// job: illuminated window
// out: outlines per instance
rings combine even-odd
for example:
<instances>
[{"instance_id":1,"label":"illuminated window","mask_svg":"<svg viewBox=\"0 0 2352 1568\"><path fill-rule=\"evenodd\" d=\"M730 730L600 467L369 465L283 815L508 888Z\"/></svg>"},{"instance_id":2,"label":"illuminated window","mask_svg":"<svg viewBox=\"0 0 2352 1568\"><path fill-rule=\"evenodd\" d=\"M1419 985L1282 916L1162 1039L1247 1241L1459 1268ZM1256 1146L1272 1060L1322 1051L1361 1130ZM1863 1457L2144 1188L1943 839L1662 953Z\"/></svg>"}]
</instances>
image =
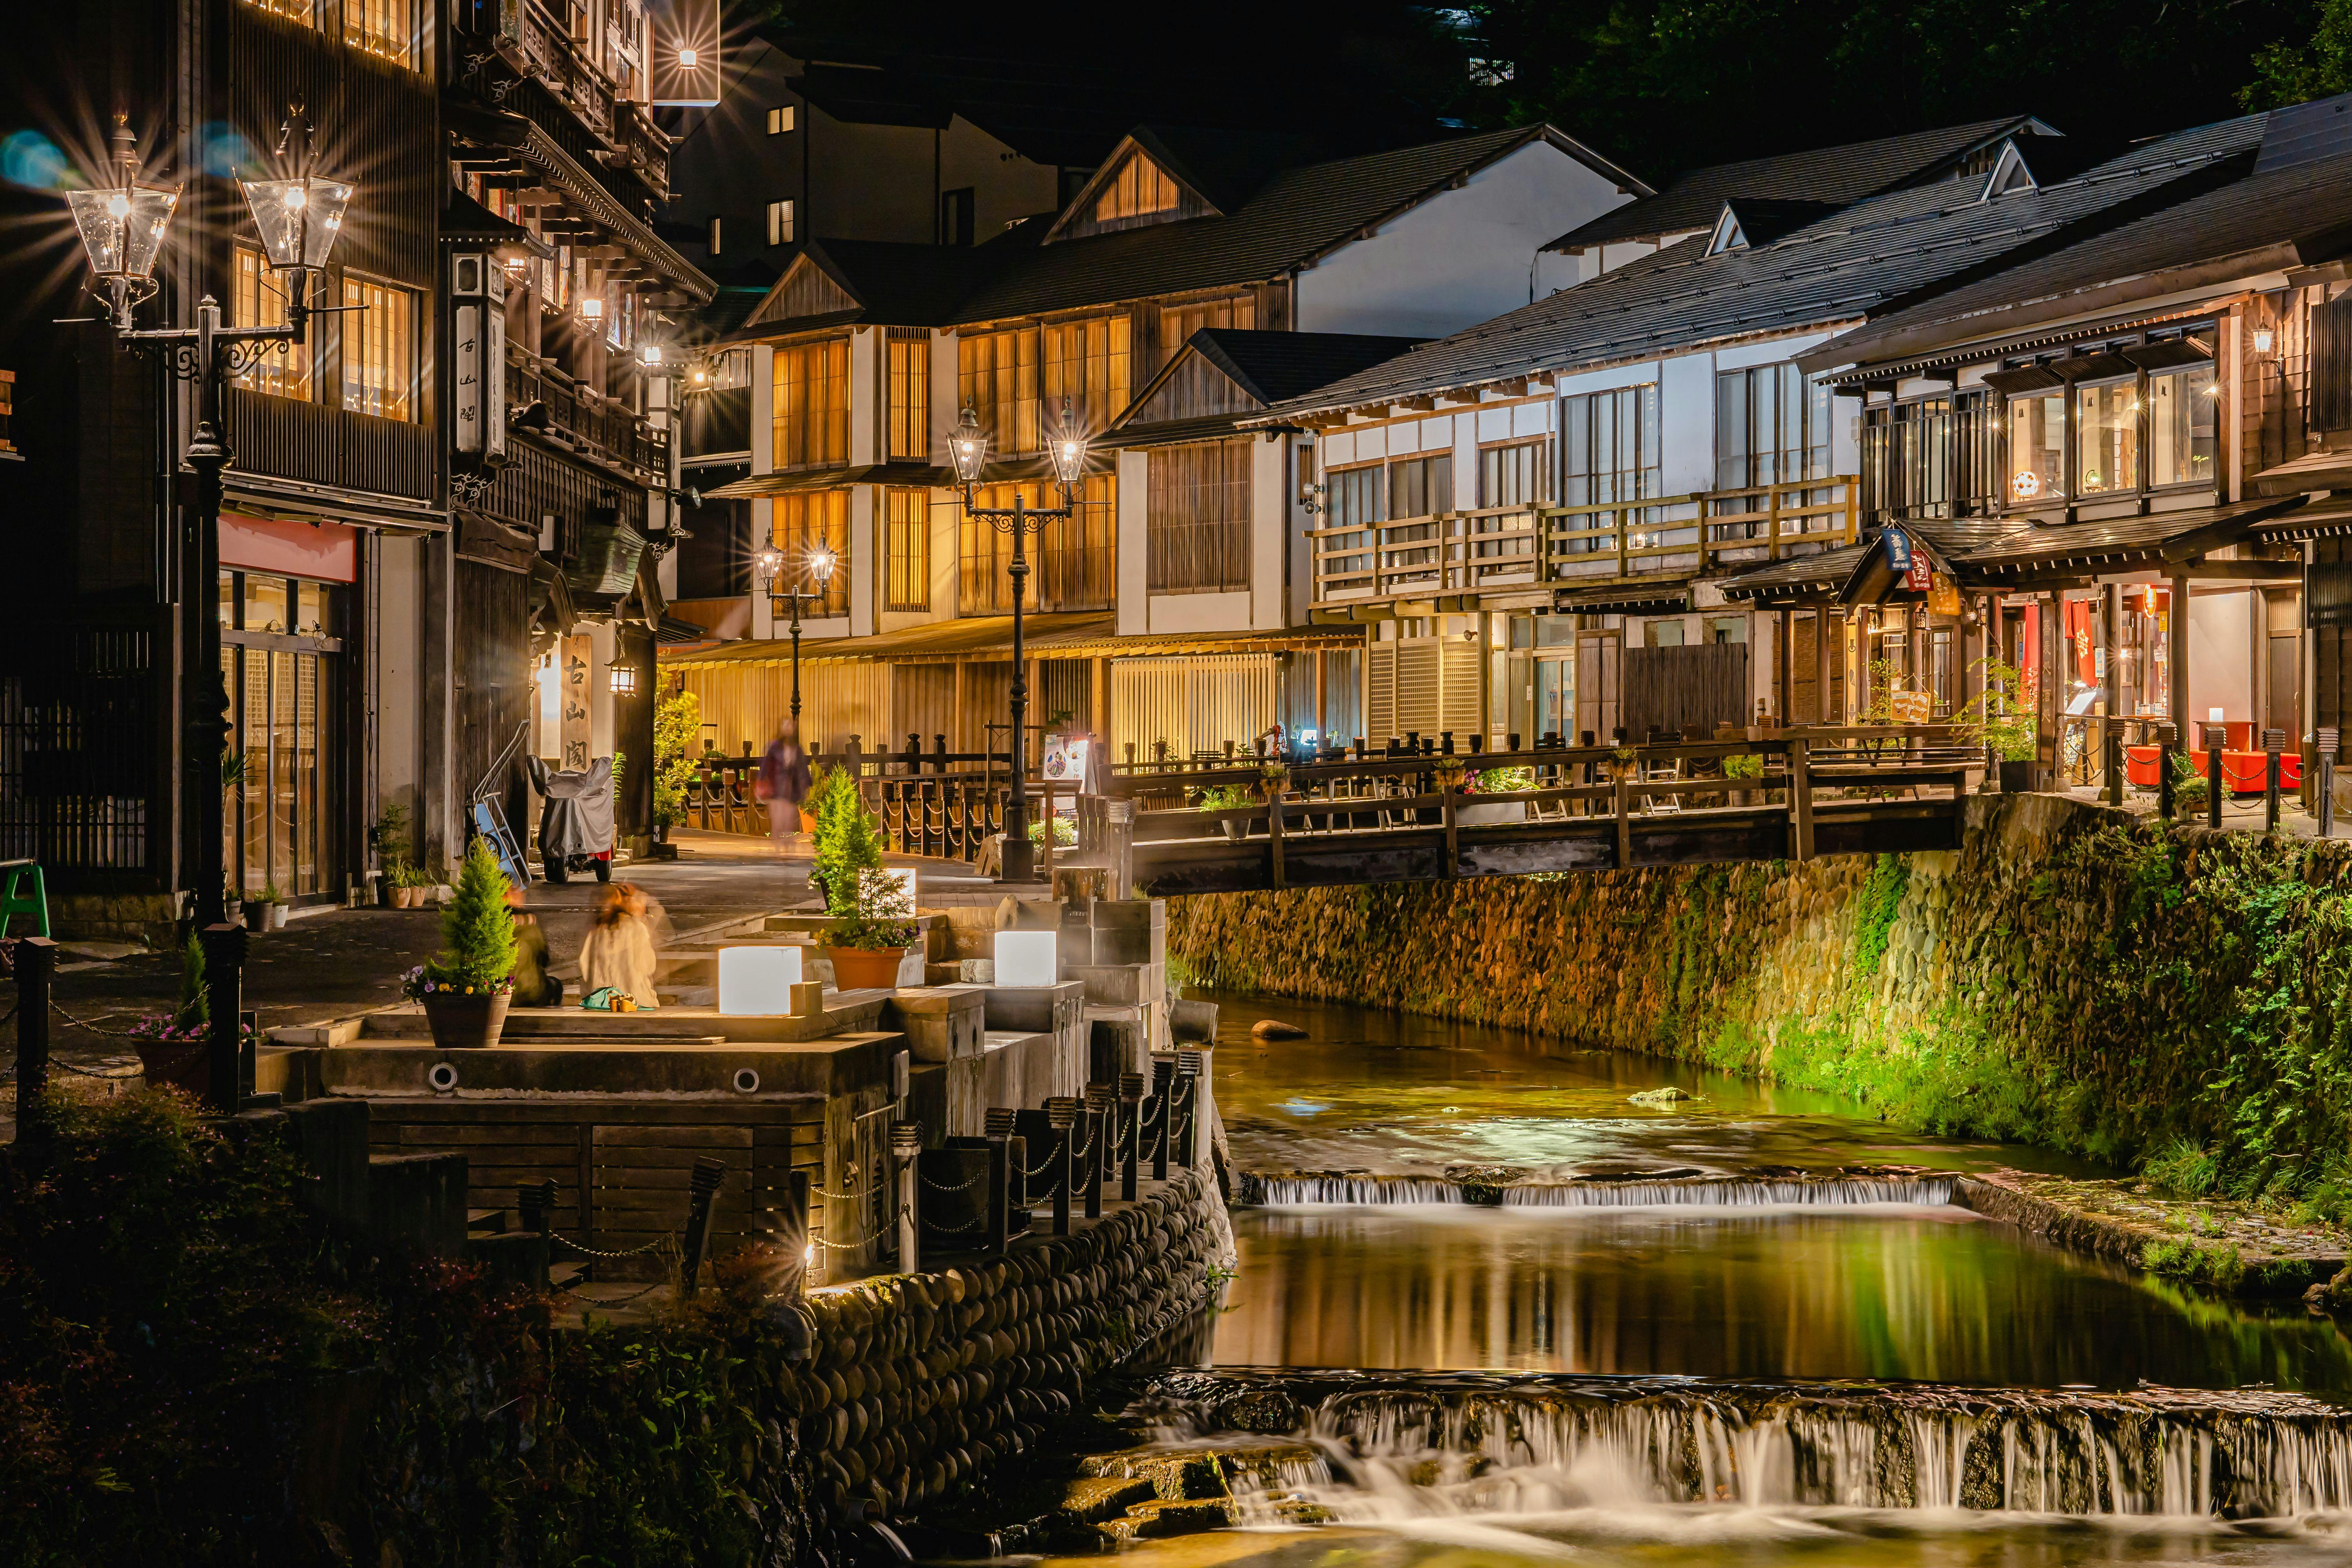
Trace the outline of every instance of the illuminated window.
<instances>
[{"instance_id":1,"label":"illuminated window","mask_svg":"<svg viewBox=\"0 0 2352 1568\"><path fill-rule=\"evenodd\" d=\"M1251 440L1242 439L1152 448L1147 454L1147 560L1149 590L1159 594L1245 590L1250 586Z\"/></svg>"},{"instance_id":2,"label":"illuminated window","mask_svg":"<svg viewBox=\"0 0 2352 1568\"><path fill-rule=\"evenodd\" d=\"M2067 402L2063 392L2012 396L2009 402L2009 499L2011 505L2026 506L2063 500L2064 491L2063 461Z\"/></svg>"},{"instance_id":3,"label":"illuminated window","mask_svg":"<svg viewBox=\"0 0 2352 1568\"><path fill-rule=\"evenodd\" d=\"M887 459L927 460L929 455L929 379L931 345L927 329L892 329L887 344Z\"/></svg>"},{"instance_id":4,"label":"illuminated window","mask_svg":"<svg viewBox=\"0 0 2352 1568\"><path fill-rule=\"evenodd\" d=\"M796 113L794 105L771 107L767 111L766 123L767 134L773 135L790 133L796 129Z\"/></svg>"},{"instance_id":5,"label":"illuminated window","mask_svg":"<svg viewBox=\"0 0 2352 1568\"><path fill-rule=\"evenodd\" d=\"M848 340L838 338L777 350L773 356L773 466L778 469L848 462Z\"/></svg>"},{"instance_id":6,"label":"illuminated window","mask_svg":"<svg viewBox=\"0 0 2352 1568\"><path fill-rule=\"evenodd\" d=\"M1253 329L1256 326L1255 297L1252 293L1161 308L1160 314L1160 346L1162 364L1194 333L1205 328Z\"/></svg>"},{"instance_id":7,"label":"illuminated window","mask_svg":"<svg viewBox=\"0 0 2352 1568\"><path fill-rule=\"evenodd\" d=\"M341 8L345 41L357 48L396 64L413 68L416 63L417 16L415 0L342 0Z\"/></svg>"},{"instance_id":8,"label":"illuminated window","mask_svg":"<svg viewBox=\"0 0 2352 1568\"><path fill-rule=\"evenodd\" d=\"M1041 451L1038 421L1038 331L1033 327L1006 331L962 336L959 340L959 403L975 410L979 424L989 436L992 454L999 456Z\"/></svg>"},{"instance_id":9,"label":"illuminated window","mask_svg":"<svg viewBox=\"0 0 2352 1568\"><path fill-rule=\"evenodd\" d=\"M2138 430L2141 407L2137 379L2076 387L2075 393L2078 440L2078 490L2084 495L2138 488Z\"/></svg>"},{"instance_id":10,"label":"illuminated window","mask_svg":"<svg viewBox=\"0 0 2352 1568\"><path fill-rule=\"evenodd\" d=\"M267 14L312 27L318 26L316 0L245 0L246 4Z\"/></svg>"},{"instance_id":11,"label":"illuminated window","mask_svg":"<svg viewBox=\"0 0 2352 1568\"><path fill-rule=\"evenodd\" d=\"M259 251L238 245L235 252L235 274L231 318L232 326L282 327L287 323L285 281L268 270ZM274 395L308 400L311 397L311 349L306 343L263 353L249 369L236 376L236 385Z\"/></svg>"},{"instance_id":12,"label":"illuminated window","mask_svg":"<svg viewBox=\"0 0 2352 1568\"><path fill-rule=\"evenodd\" d=\"M775 587L781 592L797 586L809 597L803 600L803 617L833 617L848 614L850 572L848 523L851 494L846 489L792 493L774 499L771 539L787 564ZM835 563L830 581L818 592L807 566L820 547L830 552Z\"/></svg>"},{"instance_id":13,"label":"illuminated window","mask_svg":"<svg viewBox=\"0 0 2352 1568\"><path fill-rule=\"evenodd\" d=\"M1169 211L1178 205L1178 191L1173 180L1155 163L1142 156L1131 156L1097 199L1093 221L1103 223Z\"/></svg>"},{"instance_id":14,"label":"illuminated window","mask_svg":"<svg viewBox=\"0 0 2352 1568\"><path fill-rule=\"evenodd\" d=\"M2151 375L2148 379L2151 486L2213 482L2218 451L2218 387L2211 366L2208 365Z\"/></svg>"},{"instance_id":15,"label":"illuminated window","mask_svg":"<svg viewBox=\"0 0 2352 1568\"><path fill-rule=\"evenodd\" d=\"M1076 516L1050 522L1028 542L1027 552L1032 567L1027 608L1041 611L1108 610L1115 607L1113 534L1116 510L1114 476L1107 473L1087 476L1076 492ZM985 520L966 514L961 521L961 577L958 599L960 615L1009 614L1013 605L1007 568L1011 558L1011 538ZM1058 504L1058 493L1048 482L1030 481L982 487L976 503L982 508L1008 508L1018 492L1033 506Z\"/></svg>"},{"instance_id":16,"label":"illuminated window","mask_svg":"<svg viewBox=\"0 0 2352 1568\"><path fill-rule=\"evenodd\" d=\"M342 284L342 405L347 409L404 421L413 419L418 361L415 292L347 274Z\"/></svg>"},{"instance_id":17,"label":"illuminated window","mask_svg":"<svg viewBox=\"0 0 2352 1568\"><path fill-rule=\"evenodd\" d=\"M768 245L774 246L793 243L795 237L795 204L791 200L782 200L767 204Z\"/></svg>"},{"instance_id":18,"label":"illuminated window","mask_svg":"<svg viewBox=\"0 0 2352 1568\"><path fill-rule=\"evenodd\" d=\"M1048 431L1058 429L1064 403L1067 400L1073 420L1083 432L1101 432L1127 407L1130 391L1130 321L1123 315L1059 323L1042 329L1042 421Z\"/></svg>"},{"instance_id":19,"label":"illuminated window","mask_svg":"<svg viewBox=\"0 0 2352 1568\"><path fill-rule=\"evenodd\" d=\"M929 491L910 489L891 489L885 491L887 573L886 608L892 611L926 611L930 609Z\"/></svg>"}]
</instances>

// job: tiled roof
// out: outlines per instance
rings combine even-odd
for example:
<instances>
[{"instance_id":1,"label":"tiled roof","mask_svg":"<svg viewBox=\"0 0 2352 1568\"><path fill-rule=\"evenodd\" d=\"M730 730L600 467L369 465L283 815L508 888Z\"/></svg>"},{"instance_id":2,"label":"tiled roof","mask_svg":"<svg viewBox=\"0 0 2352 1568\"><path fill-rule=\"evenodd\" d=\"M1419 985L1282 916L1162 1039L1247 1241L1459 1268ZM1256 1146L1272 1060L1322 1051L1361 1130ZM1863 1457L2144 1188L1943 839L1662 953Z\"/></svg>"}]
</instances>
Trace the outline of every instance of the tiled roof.
<instances>
[{"instance_id":1,"label":"tiled roof","mask_svg":"<svg viewBox=\"0 0 2352 1568\"><path fill-rule=\"evenodd\" d=\"M1607 212L1550 242L1544 249L1560 251L1706 228L1713 225L1726 201L1745 198L1827 203L1842 206L1918 180L1997 139L2033 124L2029 117L2009 117L1825 148L1819 148L1690 170L1658 193Z\"/></svg>"},{"instance_id":2,"label":"tiled roof","mask_svg":"<svg viewBox=\"0 0 2352 1568\"><path fill-rule=\"evenodd\" d=\"M2157 208L2176 203L2203 187L2185 182L2251 153L2259 141L2261 116L2250 116L2156 139L2069 180L1980 201L1974 182L1944 182L1875 196L1769 245L1706 256L1704 238L1694 238L1268 411L1276 417L1361 407L1523 375L1590 368L1726 340L1855 322L1891 302Z\"/></svg>"},{"instance_id":3,"label":"tiled roof","mask_svg":"<svg viewBox=\"0 0 2352 1568\"><path fill-rule=\"evenodd\" d=\"M1189 344L1265 404L1295 396L1412 349L1423 340L1374 335L1209 328L1195 332Z\"/></svg>"},{"instance_id":4,"label":"tiled roof","mask_svg":"<svg viewBox=\"0 0 2352 1568\"><path fill-rule=\"evenodd\" d=\"M2341 153L2264 172L2259 163L2244 168L2243 177L1897 311L1823 346L1814 358L1864 364L1892 354L1911 355L1928 344L1978 340L2080 311L2074 298L2089 289L2276 247L2293 247L2287 265L2333 259L2352 249L2352 153Z\"/></svg>"},{"instance_id":5,"label":"tiled roof","mask_svg":"<svg viewBox=\"0 0 2352 1568\"><path fill-rule=\"evenodd\" d=\"M1547 139L1618 183L1638 186L1638 181L1548 127L1536 126L1477 134L1391 151L1283 170L1224 216L1161 224L1040 246L961 302L959 320L982 322L1045 311L1267 280L1307 261L1520 146Z\"/></svg>"},{"instance_id":6,"label":"tiled roof","mask_svg":"<svg viewBox=\"0 0 2352 1568\"><path fill-rule=\"evenodd\" d=\"M1959 555L1958 563L1974 573L2029 571L2074 563L2196 553L2233 544L2258 521L2302 506L2305 497L2298 496L2240 501L2205 508L2062 523L2014 526L2000 538ZM2193 542L2194 552L2182 548Z\"/></svg>"}]
</instances>

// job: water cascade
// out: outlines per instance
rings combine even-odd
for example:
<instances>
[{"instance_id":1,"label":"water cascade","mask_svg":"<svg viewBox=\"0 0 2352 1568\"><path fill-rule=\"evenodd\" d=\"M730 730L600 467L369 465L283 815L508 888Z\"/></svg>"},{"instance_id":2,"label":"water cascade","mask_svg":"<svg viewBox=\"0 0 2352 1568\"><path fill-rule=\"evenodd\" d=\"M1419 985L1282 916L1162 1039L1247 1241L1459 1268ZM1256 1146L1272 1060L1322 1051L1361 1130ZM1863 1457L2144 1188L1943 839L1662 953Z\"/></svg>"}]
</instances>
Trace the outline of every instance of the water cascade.
<instances>
[{"instance_id":1,"label":"water cascade","mask_svg":"<svg viewBox=\"0 0 2352 1568\"><path fill-rule=\"evenodd\" d=\"M1522 1180L1517 1171L1482 1170L1433 1176L1387 1175L1349 1171L1243 1173L1236 1196L1241 1203L1264 1206L1474 1205L1491 1206L1580 1208L1852 1206L1871 1205L1947 1205L1958 1201L1959 1177L1899 1170L1851 1175L1587 1177L1559 1181Z\"/></svg>"},{"instance_id":2,"label":"water cascade","mask_svg":"<svg viewBox=\"0 0 2352 1568\"><path fill-rule=\"evenodd\" d=\"M1485 1374L1260 1373L1223 1370L1163 1374L1138 1407L1172 1442L1290 1439L1290 1459L1260 1468L1244 1515L1272 1520L1310 1503L1343 1522L1695 1502L1910 1510L2000 1510L2073 1515L2275 1518L2352 1507L2352 1414L2287 1393L2143 1390L2126 1393L2013 1390L1894 1384L1748 1384L1687 1379Z\"/></svg>"}]
</instances>

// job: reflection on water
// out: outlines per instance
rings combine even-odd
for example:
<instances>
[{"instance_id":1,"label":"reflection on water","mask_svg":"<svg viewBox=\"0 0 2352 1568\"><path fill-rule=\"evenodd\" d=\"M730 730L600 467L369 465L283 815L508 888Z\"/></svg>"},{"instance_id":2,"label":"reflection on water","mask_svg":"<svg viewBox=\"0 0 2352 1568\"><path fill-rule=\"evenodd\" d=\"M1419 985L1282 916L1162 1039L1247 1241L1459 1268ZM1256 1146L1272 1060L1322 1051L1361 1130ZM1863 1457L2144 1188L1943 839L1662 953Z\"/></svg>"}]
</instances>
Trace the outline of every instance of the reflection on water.
<instances>
[{"instance_id":1,"label":"reflection on water","mask_svg":"<svg viewBox=\"0 0 2352 1568\"><path fill-rule=\"evenodd\" d=\"M2257 1381L2314 1393L2352 1394L2352 1353L2331 1322L2301 1315L2270 1318L2144 1286L2137 1272L2063 1253L2025 1234L1958 1208L1885 1205L1833 1209L1502 1209L1441 1206L1259 1210L1234 1215L1241 1261L1211 1352L1215 1365L1437 1370L1500 1369L1748 1378L1896 1379L1983 1384L2232 1387Z\"/></svg>"},{"instance_id":2,"label":"reflection on water","mask_svg":"<svg viewBox=\"0 0 2352 1568\"><path fill-rule=\"evenodd\" d=\"M1214 1089L1235 1163L1249 1170L1437 1170L1454 1163L1509 1163L1538 1180L1621 1164L1717 1173L1766 1165L1914 1164L1952 1171L2002 1166L2084 1174L2104 1173L2063 1156L2017 1146L1942 1141L1888 1129L1841 1097L1779 1088L1628 1052L1576 1050L1523 1033L1345 1006L1215 994L1221 1009ZM1292 1022L1309 1031L1305 1040L1257 1041L1249 1029L1261 1017ZM1671 1085L1702 1097L1668 1107L1633 1105L1628 1095Z\"/></svg>"},{"instance_id":3,"label":"reflection on water","mask_svg":"<svg viewBox=\"0 0 2352 1568\"><path fill-rule=\"evenodd\" d=\"M1756 1568L2080 1568L2088 1564L2197 1564L2218 1568L2336 1568L2352 1560L2347 1521L2339 1515L2252 1524L2173 1520L2136 1523L2039 1519L2013 1514L1947 1515L1932 1520L1864 1510L1661 1507L1417 1520L1380 1530L1349 1527L1276 1533L1234 1532L1150 1543L1119 1558L1135 1568L1553 1568L1566 1560L1600 1568L1654 1568L1699 1563Z\"/></svg>"}]
</instances>

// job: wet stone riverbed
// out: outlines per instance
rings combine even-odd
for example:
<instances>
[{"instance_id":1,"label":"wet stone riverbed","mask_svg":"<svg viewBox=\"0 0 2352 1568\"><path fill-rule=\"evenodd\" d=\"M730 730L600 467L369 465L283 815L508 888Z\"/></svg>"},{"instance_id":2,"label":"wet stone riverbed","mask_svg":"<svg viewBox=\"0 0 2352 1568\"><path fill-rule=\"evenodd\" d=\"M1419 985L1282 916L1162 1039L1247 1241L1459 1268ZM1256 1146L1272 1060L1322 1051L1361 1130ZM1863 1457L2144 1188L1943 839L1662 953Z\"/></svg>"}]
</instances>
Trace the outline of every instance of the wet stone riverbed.
<instances>
[{"instance_id":1,"label":"wet stone riverbed","mask_svg":"<svg viewBox=\"0 0 2352 1568\"><path fill-rule=\"evenodd\" d=\"M1763 1568L2086 1568L2098 1563L2346 1564L2352 1555L2352 1346L2326 1318L2218 1300L2055 1247L1951 1202L1956 1174L2009 1168L2088 1178L2109 1173L2045 1151L1911 1136L1831 1096L1779 1090L1628 1054L1570 1051L1503 1032L1334 1007L1223 996L1215 1090L1245 1201L1234 1216L1240 1267L1190 1369L1165 1373L1120 1419L1134 1447L1085 1460L1101 1546L1149 1568L1475 1568L1568 1561L1631 1568L1734 1562ZM1260 1016L1305 1026L1305 1039L1253 1039ZM1689 1098L1633 1100L1669 1087Z\"/></svg>"}]
</instances>

